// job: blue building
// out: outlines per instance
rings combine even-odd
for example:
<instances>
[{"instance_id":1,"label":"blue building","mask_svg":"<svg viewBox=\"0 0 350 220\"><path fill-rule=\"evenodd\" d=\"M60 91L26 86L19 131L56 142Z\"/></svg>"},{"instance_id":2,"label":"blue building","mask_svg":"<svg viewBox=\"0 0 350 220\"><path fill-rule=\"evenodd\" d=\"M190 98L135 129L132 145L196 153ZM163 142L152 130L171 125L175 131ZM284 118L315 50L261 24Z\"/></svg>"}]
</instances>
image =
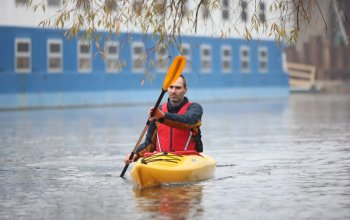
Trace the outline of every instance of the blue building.
<instances>
[{"instance_id":1,"label":"blue building","mask_svg":"<svg viewBox=\"0 0 350 220\"><path fill-rule=\"evenodd\" d=\"M122 34L114 39L105 40L111 36L106 33L100 32L102 49L93 41L87 41L82 38L75 38L71 40L65 38L62 30L46 29L34 27L24 27L6 24L0 26L0 109L19 109L53 107L88 106L101 105L136 104L153 101L159 94L165 74L173 58L180 54L184 55L188 61L183 74L187 77L189 87L188 96L194 101L205 101L274 98L287 97L289 93L288 77L283 68L283 55L282 50L273 40L248 40L237 38L230 38L226 39L187 35L182 37L180 46L160 47L154 51L155 41L142 34Z\"/></svg>"}]
</instances>

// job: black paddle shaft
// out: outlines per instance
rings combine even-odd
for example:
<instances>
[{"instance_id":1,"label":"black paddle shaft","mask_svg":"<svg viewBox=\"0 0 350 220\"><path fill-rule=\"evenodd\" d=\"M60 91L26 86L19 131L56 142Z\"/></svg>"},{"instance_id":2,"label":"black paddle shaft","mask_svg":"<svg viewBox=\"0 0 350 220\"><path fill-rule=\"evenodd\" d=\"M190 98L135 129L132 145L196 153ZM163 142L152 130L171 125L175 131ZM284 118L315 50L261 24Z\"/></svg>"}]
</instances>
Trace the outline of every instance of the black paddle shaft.
<instances>
[{"instance_id":1,"label":"black paddle shaft","mask_svg":"<svg viewBox=\"0 0 350 220\"><path fill-rule=\"evenodd\" d=\"M120 173L120 177L124 177L124 175L126 171L128 168L129 164L125 164L125 165L121 174ZM132 159L135 153L133 152L131 152L129 159L129 160L133 160Z\"/></svg>"},{"instance_id":2,"label":"black paddle shaft","mask_svg":"<svg viewBox=\"0 0 350 220\"><path fill-rule=\"evenodd\" d=\"M138 147L140 144L147 130L150 123L151 122L147 119L146 125L143 130L143 131L140 136L137 143L136 144L134 150L130 153L129 160L132 160ZM162 89L162 91L154 107L154 109L158 108L163 97L166 91ZM128 168L129 164L125 164L125 165L121 174L120 173L120 177L123 177L125 173ZM151 114L151 118L152 117L155 111L154 110Z\"/></svg>"}]
</instances>

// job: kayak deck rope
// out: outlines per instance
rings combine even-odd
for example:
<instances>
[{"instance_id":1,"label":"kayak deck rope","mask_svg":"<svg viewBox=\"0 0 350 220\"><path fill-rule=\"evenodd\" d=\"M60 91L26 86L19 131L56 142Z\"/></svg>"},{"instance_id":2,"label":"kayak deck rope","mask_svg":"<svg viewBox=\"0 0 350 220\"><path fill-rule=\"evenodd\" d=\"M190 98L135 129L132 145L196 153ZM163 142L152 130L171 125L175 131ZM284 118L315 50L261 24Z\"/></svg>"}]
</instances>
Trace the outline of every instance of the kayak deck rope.
<instances>
[{"instance_id":1,"label":"kayak deck rope","mask_svg":"<svg viewBox=\"0 0 350 220\"><path fill-rule=\"evenodd\" d=\"M182 160L178 158L180 157L184 157L182 155L174 154L169 154L166 152L165 152L161 154L155 154L153 155L142 159L141 162L143 164L145 164L153 162L161 161L164 162L177 163ZM165 156L168 158L161 158L159 157L164 157Z\"/></svg>"}]
</instances>

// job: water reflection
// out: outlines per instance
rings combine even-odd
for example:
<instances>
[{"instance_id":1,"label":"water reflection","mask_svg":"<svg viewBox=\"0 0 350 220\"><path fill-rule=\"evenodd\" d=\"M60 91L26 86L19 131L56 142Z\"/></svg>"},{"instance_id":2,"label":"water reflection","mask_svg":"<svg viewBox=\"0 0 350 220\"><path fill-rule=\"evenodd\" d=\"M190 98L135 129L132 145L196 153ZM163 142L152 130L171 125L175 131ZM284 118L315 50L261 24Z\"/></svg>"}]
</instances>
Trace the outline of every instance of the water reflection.
<instances>
[{"instance_id":1,"label":"water reflection","mask_svg":"<svg viewBox=\"0 0 350 220\"><path fill-rule=\"evenodd\" d=\"M199 185L187 185L185 186L166 186L142 189L136 188L133 189L135 199L137 203L136 205L140 212L145 212L151 214L151 216L161 216L162 218L177 219L179 220L184 219L188 219L201 217L203 215L202 198L203 197L202 192L203 188Z\"/></svg>"}]
</instances>

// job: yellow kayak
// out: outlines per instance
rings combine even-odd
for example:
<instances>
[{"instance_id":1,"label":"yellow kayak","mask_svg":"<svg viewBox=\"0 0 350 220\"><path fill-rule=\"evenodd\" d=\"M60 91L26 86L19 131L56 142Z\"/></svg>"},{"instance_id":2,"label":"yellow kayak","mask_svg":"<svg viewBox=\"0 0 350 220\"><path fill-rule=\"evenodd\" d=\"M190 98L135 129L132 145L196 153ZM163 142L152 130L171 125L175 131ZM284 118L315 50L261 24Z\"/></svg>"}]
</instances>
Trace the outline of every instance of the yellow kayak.
<instances>
[{"instance_id":1,"label":"yellow kayak","mask_svg":"<svg viewBox=\"0 0 350 220\"><path fill-rule=\"evenodd\" d=\"M132 181L142 188L146 187L157 186L163 184L170 184L194 182L208 179L213 177L216 166L216 162L210 157L202 153L198 153L194 151L183 151L179 152L175 152L169 153L163 152L147 155L143 158L138 160L135 164L131 172Z\"/></svg>"}]
</instances>

